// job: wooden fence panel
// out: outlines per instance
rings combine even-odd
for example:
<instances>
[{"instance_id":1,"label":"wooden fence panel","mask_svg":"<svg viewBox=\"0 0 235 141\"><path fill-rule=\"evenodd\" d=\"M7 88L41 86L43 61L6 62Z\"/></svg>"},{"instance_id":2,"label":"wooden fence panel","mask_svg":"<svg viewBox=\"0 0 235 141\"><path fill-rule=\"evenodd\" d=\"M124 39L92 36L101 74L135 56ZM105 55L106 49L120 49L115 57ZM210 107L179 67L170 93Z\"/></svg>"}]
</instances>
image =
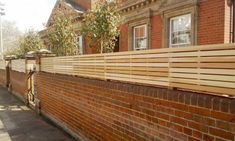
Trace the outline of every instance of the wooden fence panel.
<instances>
[{"instance_id":1,"label":"wooden fence panel","mask_svg":"<svg viewBox=\"0 0 235 141\"><path fill-rule=\"evenodd\" d=\"M205 47L194 51L190 51L185 52L181 51L180 52L174 51L176 52L171 52L170 65L170 72L169 76L170 82L170 87L175 87L179 88L195 90L204 91L215 93L225 93L231 95L235 95L235 56L235 52L234 45L229 46L225 46L221 45L221 47L215 46L216 47L210 46L203 46Z\"/></svg>"},{"instance_id":2,"label":"wooden fence panel","mask_svg":"<svg viewBox=\"0 0 235 141\"><path fill-rule=\"evenodd\" d=\"M0 69L5 70L6 68L6 64L5 60L0 60Z\"/></svg>"},{"instance_id":3,"label":"wooden fence panel","mask_svg":"<svg viewBox=\"0 0 235 141\"><path fill-rule=\"evenodd\" d=\"M25 59L19 59L17 60L12 60L11 62L11 66L12 70L25 73L26 72L26 68Z\"/></svg>"},{"instance_id":4,"label":"wooden fence panel","mask_svg":"<svg viewBox=\"0 0 235 141\"><path fill-rule=\"evenodd\" d=\"M26 70L29 71L27 72L32 71L36 69L36 60L27 60L26 63Z\"/></svg>"},{"instance_id":5,"label":"wooden fence panel","mask_svg":"<svg viewBox=\"0 0 235 141\"><path fill-rule=\"evenodd\" d=\"M42 58L42 71L53 73L57 73L104 79L124 81L134 83L139 83L151 85L156 85L186 89L196 91L203 91L209 93L233 95L235 96L235 44L225 44L223 45L214 45L200 46L177 48L167 48L150 50L136 51L101 54L84 55L64 57Z\"/></svg>"}]
</instances>

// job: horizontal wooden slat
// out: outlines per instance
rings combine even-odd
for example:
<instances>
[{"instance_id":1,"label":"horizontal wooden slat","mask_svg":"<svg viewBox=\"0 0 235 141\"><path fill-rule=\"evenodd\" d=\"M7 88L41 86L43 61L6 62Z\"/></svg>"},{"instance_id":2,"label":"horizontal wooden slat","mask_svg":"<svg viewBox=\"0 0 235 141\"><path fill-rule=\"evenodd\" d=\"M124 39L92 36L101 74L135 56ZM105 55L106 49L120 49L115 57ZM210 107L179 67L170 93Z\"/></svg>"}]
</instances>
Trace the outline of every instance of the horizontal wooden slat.
<instances>
[{"instance_id":1,"label":"horizontal wooden slat","mask_svg":"<svg viewBox=\"0 0 235 141\"><path fill-rule=\"evenodd\" d=\"M0 69L5 70L6 68L6 64L5 60L0 60Z\"/></svg>"},{"instance_id":2,"label":"horizontal wooden slat","mask_svg":"<svg viewBox=\"0 0 235 141\"><path fill-rule=\"evenodd\" d=\"M107 79L130 82L133 83L141 83L151 85L155 85L180 88L196 91L220 94L221 95L231 95L235 96L235 44L221 44L219 45L212 45L196 46L177 48L167 48L148 50L123 52L74 56L62 57L42 58L41 62L41 71L73 75L103 79Z\"/></svg>"},{"instance_id":3,"label":"horizontal wooden slat","mask_svg":"<svg viewBox=\"0 0 235 141\"><path fill-rule=\"evenodd\" d=\"M192 68L193 69L189 68L170 68L169 71L172 72L176 72L189 73L193 73L208 74L223 75L235 75L235 70L233 69L208 69Z\"/></svg>"},{"instance_id":4,"label":"horizontal wooden slat","mask_svg":"<svg viewBox=\"0 0 235 141\"><path fill-rule=\"evenodd\" d=\"M170 78L183 78L194 79L207 80L222 81L234 82L235 84L235 76L217 75L213 75L199 74L195 74L179 73L170 73Z\"/></svg>"},{"instance_id":5,"label":"horizontal wooden slat","mask_svg":"<svg viewBox=\"0 0 235 141\"><path fill-rule=\"evenodd\" d=\"M16 60L12 60L11 62L12 70L25 73L26 71L26 64L24 59L20 59Z\"/></svg>"}]
</instances>

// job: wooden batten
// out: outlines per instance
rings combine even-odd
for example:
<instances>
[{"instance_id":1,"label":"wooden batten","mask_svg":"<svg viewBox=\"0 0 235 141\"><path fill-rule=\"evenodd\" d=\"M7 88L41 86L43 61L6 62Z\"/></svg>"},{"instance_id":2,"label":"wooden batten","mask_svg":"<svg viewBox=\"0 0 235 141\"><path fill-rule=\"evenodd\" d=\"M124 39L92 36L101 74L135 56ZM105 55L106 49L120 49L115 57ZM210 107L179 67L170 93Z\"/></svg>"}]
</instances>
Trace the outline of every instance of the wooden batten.
<instances>
[{"instance_id":1,"label":"wooden batten","mask_svg":"<svg viewBox=\"0 0 235 141\"><path fill-rule=\"evenodd\" d=\"M98 54L76 56L58 57L42 58L41 63L41 70L45 72L55 73L102 79L103 80L113 80L144 84L161 86L173 88L178 88L202 92L212 93L218 95L230 95L235 96L235 44L222 44L220 45L213 45L178 48L169 48L149 50L125 52Z\"/></svg>"},{"instance_id":2,"label":"wooden batten","mask_svg":"<svg viewBox=\"0 0 235 141\"><path fill-rule=\"evenodd\" d=\"M11 68L12 70L24 73L26 72L26 64L25 59L19 59L17 60L13 60L11 61L11 65L12 67Z\"/></svg>"}]
</instances>

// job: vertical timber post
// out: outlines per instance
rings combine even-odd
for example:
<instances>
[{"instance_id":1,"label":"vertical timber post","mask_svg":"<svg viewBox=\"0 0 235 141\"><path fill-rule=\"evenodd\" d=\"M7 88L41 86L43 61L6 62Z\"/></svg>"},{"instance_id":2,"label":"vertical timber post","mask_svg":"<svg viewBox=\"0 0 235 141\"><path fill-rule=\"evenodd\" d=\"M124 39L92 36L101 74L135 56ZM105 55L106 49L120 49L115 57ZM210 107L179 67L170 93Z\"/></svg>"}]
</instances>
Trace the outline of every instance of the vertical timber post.
<instances>
[{"instance_id":1,"label":"vertical timber post","mask_svg":"<svg viewBox=\"0 0 235 141\"><path fill-rule=\"evenodd\" d=\"M53 54L48 51L44 51L40 52L40 51L34 54L34 56L36 61L35 74L34 90L35 98L35 109L38 115L39 113L40 115L40 100L38 96L38 92L37 87L38 80L40 76L41 68L41 59L45 57L53 57L56 55L54 54Z\"/></svg>"},{"instance_id":2,"label":"vertical timber post","mask_svg":"<svg viewBox=\"0 0 235 141\"><path fill-rule=\"evenodd\" d=\"M5 68L6 66L5 70L6 72L5 71L6 75L5 73L6 77L5 84L6 88L8 88L8 90L10 93L12 89L11 86L11 66L12 68L11 63L11 59L12 61L15 57L14 57L9 56L4 58L5 60L5 65L6 63Z\"/></svg>"}]
</instances>

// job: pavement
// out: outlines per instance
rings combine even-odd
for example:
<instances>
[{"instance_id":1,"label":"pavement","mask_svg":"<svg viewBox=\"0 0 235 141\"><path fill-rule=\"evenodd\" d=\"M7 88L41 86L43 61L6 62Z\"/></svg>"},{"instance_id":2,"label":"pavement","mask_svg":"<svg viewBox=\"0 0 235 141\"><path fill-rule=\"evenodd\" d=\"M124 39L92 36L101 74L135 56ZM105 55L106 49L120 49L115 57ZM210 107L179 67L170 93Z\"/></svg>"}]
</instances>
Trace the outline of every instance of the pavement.
<instances>
[{"instance_id":1,"label":"pavement","mask_svg":"<svg viewBox=\"0 0 235 141\"><path fill-rule=\"evenodd\" d=\"M56 127L48 121L37 115L36 113L26 106L14 96L8 92L5 88L0 87L0 141L76 141L73 139L67 134L61 130Z\"/></svg>"}]
</instances>

